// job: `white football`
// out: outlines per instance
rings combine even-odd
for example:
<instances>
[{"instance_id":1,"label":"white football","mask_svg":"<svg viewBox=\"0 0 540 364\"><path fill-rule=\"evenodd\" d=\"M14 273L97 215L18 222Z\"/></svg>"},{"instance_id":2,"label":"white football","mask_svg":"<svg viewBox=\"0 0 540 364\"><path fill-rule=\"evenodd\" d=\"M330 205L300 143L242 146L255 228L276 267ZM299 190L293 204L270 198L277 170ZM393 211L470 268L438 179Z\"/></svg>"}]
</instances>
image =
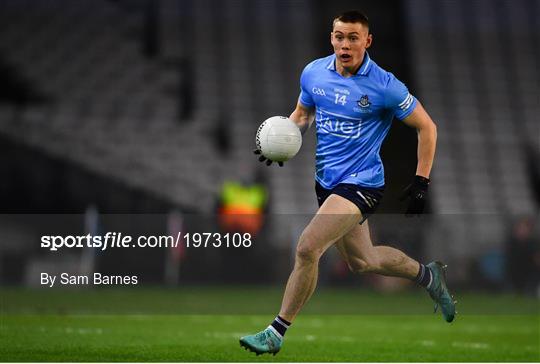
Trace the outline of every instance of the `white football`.
<instances>
[{"instance_id":1,"label":"white football","mask_svg":"<svg viewBox=\"0 0 540 364\"><path fill-rule=\"evenodd\" d=\"M256 134L256 146L266 158L270 159L277 162L284 162L294 157L300 149L302 144L302 138L300 130L293 121L286 117L282 116L274 116L265 120L259 127Z\"/></svg>"}]
</instances>

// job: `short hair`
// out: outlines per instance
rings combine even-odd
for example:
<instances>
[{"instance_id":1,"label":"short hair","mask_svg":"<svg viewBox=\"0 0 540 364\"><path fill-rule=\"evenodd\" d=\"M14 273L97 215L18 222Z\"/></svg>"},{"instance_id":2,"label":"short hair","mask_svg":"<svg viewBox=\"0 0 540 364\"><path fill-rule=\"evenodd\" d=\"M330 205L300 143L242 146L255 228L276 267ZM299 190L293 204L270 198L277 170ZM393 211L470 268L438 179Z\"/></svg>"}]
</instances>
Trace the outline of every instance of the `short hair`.
<instances>
[{"instance_id":1,"label":"short hair","mask_svg":"<svg viewBox=\"0 0 540 364\"><path fill-rule=\"evenodd\" d=\"M368 30L369 32L369 20L367 16L363 13L359 11L355 10L349 10L351 11L346 11L336 16L333 21L332 26L332 30L334 27L336 22L340 21L344 23L360 23L365 26Z\"/></svg>"}]
</instances>

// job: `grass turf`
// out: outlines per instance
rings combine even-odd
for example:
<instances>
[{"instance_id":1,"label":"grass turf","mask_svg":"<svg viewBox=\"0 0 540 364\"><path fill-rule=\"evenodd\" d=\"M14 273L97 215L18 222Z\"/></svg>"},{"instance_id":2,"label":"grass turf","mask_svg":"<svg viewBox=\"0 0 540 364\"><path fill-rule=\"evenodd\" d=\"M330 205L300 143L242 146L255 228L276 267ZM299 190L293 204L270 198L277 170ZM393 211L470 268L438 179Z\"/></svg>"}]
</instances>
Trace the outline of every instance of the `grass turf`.
<instances>
[{"instance_id":1,"label":"grass turf","mask_svg":"<svg viewBox=\"0 0 540 364\"><path fill-rule=\"evenodd\" d=\"M367 292L353 292L349 289L318 292L287 334L283 350L276 356L260 356L244 351L238 344L238 337L264 328L272 318L280 290L218 288L170 291L162 290L27 291L21 290L3 290L0 332L0 361L139 361L181 361L204 362L223 361L246 362L271 361L302 362L415 361L473 362L540 361L540 324L537 300L510 296L460 295L460 301L467 314L462 315L452 324L445 323L439 315L418 314L414 311L430 311L430 302L425 296L407 293L384 295ZM489 314L478 314L483 304Z\"/></svg>"}]
</instances>

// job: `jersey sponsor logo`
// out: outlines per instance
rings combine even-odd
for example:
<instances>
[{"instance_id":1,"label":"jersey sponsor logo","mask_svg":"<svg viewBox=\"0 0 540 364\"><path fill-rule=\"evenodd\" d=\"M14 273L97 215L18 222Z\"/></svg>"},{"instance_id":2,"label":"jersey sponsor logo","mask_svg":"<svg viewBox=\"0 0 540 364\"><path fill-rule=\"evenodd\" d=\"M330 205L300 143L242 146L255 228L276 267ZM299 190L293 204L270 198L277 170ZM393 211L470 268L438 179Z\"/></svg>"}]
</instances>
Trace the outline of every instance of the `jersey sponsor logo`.
<instances>
[{"instance_id":1,"label":"jersey sponsor logo","mask_svg":"<svg viewBox=\"0 0 540 364\"><path fill-rule=\"evenodd\" d=\"M325 90L321 88L315 87L314 88L313 86L312 91L315 95L323 96L326 96Z\"/></svg>"},{"instance_id":2,"label":"jersey sponsor logo","mask_svg":"<svg viewBox=\"0 0 540 364\"><path fill-rule=\"evenodd\" d=\"M356 139L360 137L361 122L357 121L341 120L336 118L328 117L322 117L317 120L318 130L322 133L331 135L347 139Z\"/></svg>"}]
</instances>

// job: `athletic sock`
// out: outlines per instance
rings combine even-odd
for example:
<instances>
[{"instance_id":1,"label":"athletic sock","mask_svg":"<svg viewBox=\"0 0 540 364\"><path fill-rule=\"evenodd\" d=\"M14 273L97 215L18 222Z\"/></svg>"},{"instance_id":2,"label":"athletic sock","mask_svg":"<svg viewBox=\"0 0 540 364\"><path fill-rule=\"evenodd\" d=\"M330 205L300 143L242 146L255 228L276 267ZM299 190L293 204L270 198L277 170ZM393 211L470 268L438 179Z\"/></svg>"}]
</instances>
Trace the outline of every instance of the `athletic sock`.
<instances>
[{"instance_id":1,"label":"athletic sock","mask_svg":"<svg viewBox=\"0 0 540 364\"><path fill-rule=\"evenodd\" d=\"M419 263L420 266L419 271L415 279L415 282L425 288L429 288L431 284L433 278L431 270L428 267L421 263Z\"/></svg>"},{"instance_id":2,"label":"athletic sock","mask_svg":"<svg viewBox=\"0 0 540 364\"><path fill-rule=\"evenodd\" d=\"M282 338L285 334L291 323L287 321L278 315L271 324L268 328L273 329L272 331Z\"/></svg>"}]
</instances>

